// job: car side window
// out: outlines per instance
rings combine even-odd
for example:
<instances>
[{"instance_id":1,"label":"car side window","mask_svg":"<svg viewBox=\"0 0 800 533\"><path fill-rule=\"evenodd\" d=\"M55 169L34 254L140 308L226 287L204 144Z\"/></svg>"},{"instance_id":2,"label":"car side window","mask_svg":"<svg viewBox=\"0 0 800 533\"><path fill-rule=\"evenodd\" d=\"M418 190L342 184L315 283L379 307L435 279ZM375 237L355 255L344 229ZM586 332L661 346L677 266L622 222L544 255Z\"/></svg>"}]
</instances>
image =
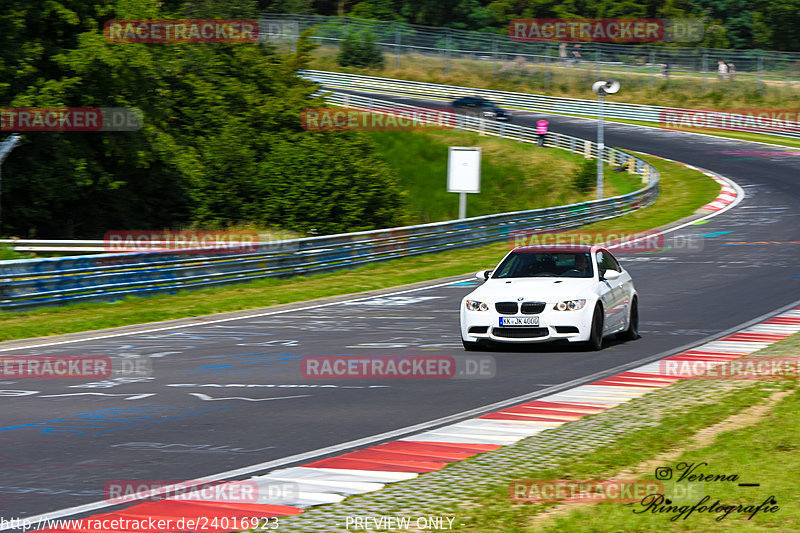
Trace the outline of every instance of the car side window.
<instances>
[{"instance_id":1,"label":"car side window","mask_svg":"<svg viewBox=\"0 0 800 533\"><path fill-rule=\"evenodd\" d=\"M507 259L497 268L496 268L492 276L494 278L499 278L510 277L511 273L517 270L520 262L520 258L519 254L514 254L506 258Z\"/></svg>"},{"instance_id":2,"label":"car side window","mask_svg":"<svg viewBox=\"0 0 800 533\"><path fill-rule=\"evenodd\" d=\"M607 270L613 270L614 266L609 258L609 255L603 252L597 252L596 256L598 265L599 275L603 276Z\"/></svg>"},{"instance_id":3,"label":"car side window","mask_svg":"<svg viewBox=\"0 0 800 533\"><path fill-rule=\"evenodd\" d=\"M607 256L610 262L611 266L610 268L619 272L622 272L622 268L617 260L613 255L608 252L604 252L604 255Z\"/></svg>"}]
</instances>

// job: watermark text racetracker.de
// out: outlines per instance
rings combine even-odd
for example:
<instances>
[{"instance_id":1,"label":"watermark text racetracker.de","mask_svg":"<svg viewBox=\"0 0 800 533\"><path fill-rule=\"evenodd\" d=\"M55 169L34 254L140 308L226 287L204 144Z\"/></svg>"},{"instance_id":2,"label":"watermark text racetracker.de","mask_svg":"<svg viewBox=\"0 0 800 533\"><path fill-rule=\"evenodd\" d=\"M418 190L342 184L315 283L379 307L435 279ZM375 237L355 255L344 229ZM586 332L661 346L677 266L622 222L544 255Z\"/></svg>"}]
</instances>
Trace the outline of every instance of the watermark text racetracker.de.
<instances>
[{"instance_id":1,"label":"watermark text racetracker.de","mask_svg":"<svg viewBox=\"0 0 800 533\"><path fill-rule=\"evenodd\" d=\"M455 128L457 116L450 108L443 108L399 107L359 107L305 108L301 114L301 128L310 131L339 131L356 130L375 131L398 130L412 130L438 128Z\"/></svg>"},{"instance_id":2,"label":"watermark text racetracker.de","mask_svg":"<svg viewBox=\"0 0 800 533\"><path fill-rule=\"evenodd\" d=\"M12 132L88 132L137 131L142 128L143 114L141 110L137 108L103 107L84 108L80 107L2 107L0 111L0 130Z\"/></svg>"},{"instance_id":3,"label":"watermark text racetracker.de","mask_svg":"<svg viewBox=\"0 0 800 533\"><path fill-rule=\"evenodd\" d=\"M159 231L137 230L115 230L106 232L104 236L103 245L105 251L116 253L168 251L173 253L184 252L205 252L252 253L261 250L275 251L275 248L287 245L289 241L275 241L261 244L259 235L256 231L200 230Z\"/></svg>"},{"instance_id":4,"label":"watermark text racetracker.de","mask_svg":"<svg viewBox=\"0 0 800 533\"><path fill-rule=\"evenodd\" d=\"M495 377L496 363L493 357L484 355L476 356L418 355L400 356L337 356L307 356L302 359L301 364L303 376L308 379L489 379Z\"/></svg>"},{"instance_id":5,"label":"watermark text racetracker.de","mask_svg":"<svg viewBox=\"0 0 800 533\"><path fill-rule=\"evenodd\" d=\"M632 42L636 43L651 42L698 42L703 40L704 28L702 20L690 19L643 19L627 18L568 19L552 18L537 18L533 19L517 19L509 22L509 35L511 40L521 42L553 41L560 42Z\"/></svg>"},{"instance_id":6,"label":"watermark text racetracker.de","mask_svg":"<svg viewBox=\"0 0 800 533\"><path fill-rule=\"evenodd\" d=\"M117 504L146 501L156 501L164 499L199 502L218 502L264 504L289 501L298 497L300 487L294 482L275 482L267 484L259 484L250 480L209 482L205 481L133 480L110 480L104 484L104 498L108 503Z\"/></svg>"},{"instance_id":7,"label":"watermark text racetracker.de","mask_svg":"<svg viewBox=\"0 0 800 533\"><path fill-rule=\"evenodd\" d=\"M640 501L648 495L656 493L663 493L663 484L659 481L627 480L590 480L558 479L556 480L518 480L512 481L509 487L510 499L515 502L528 502L541 503L554 502L565 503L613 501L623 503L631 503Z\"/></svg>"},{"instance_id":8,"label":"watermark text racetracker.de","mask_svg":"<svg viewBox=\"0 0 800 533\"><path fill-rule=\"evenodd\" d=\"M738 380L796 378L800 377L800 356L752 356L728 361L713 361L706 359L699 360L689 357L678 357L674 359L664 359L659 362L659 374L666 376L683 379L714 380Z\"/></svg>"},{"instance_id":9,"label":"watermark text racetracker.de","mask_svg":"<svg viewBox=\"0 0 800 533\"><path fill-rule=\"evenodd\" d=\"M678 131L697 132L721 130L752 133L771 134L783 134L787 133L800 134L800 109L760 109L738 108L730 109L704 110L700 109L660 109L659 114L659 124L664 129Z\"/></svg>"},{"instance_id":10,"label":"watermark text racetracker.de","mask_svg":"<svg viewBox=\"0 0 800 533\"><path fill-rule=\"evenodd\" d=\"M19 355L15 356L0 356L0 379L9 380L36 379L74 379L78 380L129 377L147 377L152 376L153 371L151 362L149 358L128 359L112 358L107 356L83 356L79 355L45 356L36 355L30 356Z\"/></svg>"},{"instance_id":11,"label":"watermark text racetracker.de","mask_svg":"<svg viewBox=\"0 0 800 533\"><path fill-rule=\"evenodd\" d=\"M702 251L704 244L704 238L699 234L666 233L656 230L635 233L627 230L580 231L574 232L554 232L550 230L523 230L509 232L509 241L510 247L546 245L551 246L601 246L612 249L616 252L637 253L647 253L667 251L676 252L697 252Z\"/></svg>"},{"instance_id":12,"label":"watermark text racetracker.de","mask_svg":"<svg viewBox=\"0 0 800 533\"><path fill-rule=\"evenodd\" d=\"M135 20L109 20L104 24L103 33L107 41L115 43L160 43L164 44L211 43L252 43L258 41L259 35L259 21L247 19L226 20L204 19L181 19L163 20L137 19Z\"/></svg>"}]
</instances>

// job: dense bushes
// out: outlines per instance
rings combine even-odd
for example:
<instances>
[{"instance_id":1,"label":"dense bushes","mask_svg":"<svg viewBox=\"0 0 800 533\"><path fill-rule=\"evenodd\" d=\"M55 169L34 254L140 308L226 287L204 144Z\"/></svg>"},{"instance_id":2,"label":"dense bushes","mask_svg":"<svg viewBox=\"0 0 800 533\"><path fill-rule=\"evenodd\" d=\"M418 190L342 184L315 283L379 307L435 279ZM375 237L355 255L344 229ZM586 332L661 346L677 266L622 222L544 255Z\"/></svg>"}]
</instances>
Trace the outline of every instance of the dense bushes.
<instances>
[{"instance_id":1,"label":"dense bushes","mask_svg":"<svg viewBox=\"0 0 800 533\"><path fill-rule=\"evenodd\" d=\"M274 225L301 231L338 232L395 225L400 194L391 170L376 157L370 144L359 134L344 132L312 132L301 129L300 114L304 108L325 105L313 96L318 86L295 75L307 62L312 46L303 38L292 55L281 55L261 44L169 44L109 43L102 35L103 22L110 19L223 18L255 18L256 13L244 13L247 2L237 3L236 12L219 12L221 3L187 3L184 11L166 12L156 0L127 0L112 8L109 0L94 0L74 4L77 11L50 9L46 0L10 0L12 4L0 16L0 102L9 107L138 107L144 112L144 127L137 132L23 133L23 141L3 164L2 231L6 235L48 238L98 238L111 229L158 229L196 225L219 226L245 221Z\"/></svg>"},{"instance_id":2,"label":"dense bushes","mask_svg":"<svg viewBox=\"0 0 800 533\"><path fill-rule=\"evenodd\" d=\"M337 62L342 66L371 67L383 67L384 62L382 54L379 47L375 44L375 38L371 33L365 32L351 32L342 41L340 47L340 51L337 57Z\"/></svg>"},{"instance_id":3,"label":"dense bushes","mask_svg":"<svg viewBox=\"0 0 800 533\"><path fill-rule=\"evenodd\" d=\"M580 192L584 193L589 191L596 187L597 177L597 159L585 159L572 176L571 183L572 188Z\"/></svg>"}]
</instances>

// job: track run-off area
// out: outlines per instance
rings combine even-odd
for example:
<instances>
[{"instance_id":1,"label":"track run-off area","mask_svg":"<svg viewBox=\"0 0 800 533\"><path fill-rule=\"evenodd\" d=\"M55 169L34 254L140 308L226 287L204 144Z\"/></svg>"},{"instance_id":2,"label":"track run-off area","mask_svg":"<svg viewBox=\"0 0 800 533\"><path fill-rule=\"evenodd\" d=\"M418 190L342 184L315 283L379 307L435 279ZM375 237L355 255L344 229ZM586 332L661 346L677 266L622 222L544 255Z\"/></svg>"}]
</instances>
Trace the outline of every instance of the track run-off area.
<instances>
[{"instance_id":1,"label":"track run-off area","mask_svg":"<svg viewBox=\"0 0 800 533\"><path fill-rule=\"evenodd\" d=\"M203 317L175 327L140 327L134 332L96 332L75 339L52 339L0 345L0 356L74 356L109 357L117 366L147 359L148 375L123 379L73 380L5 380L0 383L0 452L4 466L0 490L0 517L42 516L78 518L125 507L107 499L109 482L131 480L237 479L330 457L356 447L380 443L494 410L490 406L515 398L531 399L619 372L618 368L649 362L718 337L746 322L794 303L800 296L800 158L782 155L788 149L665 130L606 123L606 144L691 164L734 181L744 198L730 209L672 232L702 245L645 254L615 253L634 279L640 299L641 339L625 342L610 340L601 352L586 352L574 347L544 345L478 353L492 359L491 373L459 376L455 379L333 379L304 375L303 360L307 357L465 356L459 337L458 308L461 298L479 282L472 277L433 281L426 286L368 297L261 310L235 318ZM592 120L520 112L514 122L532 127L543 115L550 121L550 130L593 140L596 126ZM492 268L501 257L488 257L473 270ZM426 100L383 97L405 103L432 105Z\"/></svg>"}]
</instances>

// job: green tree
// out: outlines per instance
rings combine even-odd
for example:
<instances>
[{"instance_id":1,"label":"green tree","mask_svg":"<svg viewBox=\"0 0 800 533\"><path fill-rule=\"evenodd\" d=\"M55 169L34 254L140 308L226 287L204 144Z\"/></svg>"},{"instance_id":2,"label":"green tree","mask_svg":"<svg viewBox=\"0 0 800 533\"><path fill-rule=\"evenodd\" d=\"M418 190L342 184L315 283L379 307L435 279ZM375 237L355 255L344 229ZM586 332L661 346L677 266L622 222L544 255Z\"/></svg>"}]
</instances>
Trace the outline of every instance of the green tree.
<instances>
[{"instance_id":1,"label":"green tree","mask_svg":"<svg viewBox=\"0 0 800 533\"><path fill-rule=\"evenodd\" d=\"M800 50L800 0L759 0L756 5L753 24L754 44L761 48L784 50Z\"/></svg>"},{"instance_id":2,"label":"green tree","mask_svg":"<svg viewBox=\"0 0 800 533\"><path fill-rule=\"evenodd\" d=\"M754 18L752 9L753 4L747 0L690 0L695 13L701 13L710 19L719 20L724 27L726 40L734 48L748 48L753 46L753 30Z\"/></svg>"},{"instance_id":3,"label":"green tree","mask_svg":"<svg viewBox=\"0 0 800 533\"><path fill-rule=\"evenodd\" d=\"M315 133L301 130L300 117L303 108L323 106L322 100L313 96L319 87L295 74L307 65L312 46L306 34L291 55L278 55L272 47L253 44L151 44L106 42L100 30L107 19L170 18L187 12L161 11L157 0L131 0L79 2L80 12L46 0L32 0L0 15L1 40L12 49L0 50L3 104L9 106L136 107L144 111L144 127L137 132L24 133L24 142L3 165L3 232L22 236L95 238L112 229L152 229L189 224L223 224L242 221L263 222L300 230L343 231L395 224L400 194L391 171L375 157L372 146L355 133ZM230 17L226 5L241 10L248 6L226 1L170 5L200 16Z\"/></svg>"},{"instance_id":4,"label":"green tree","mask_svg":"<svg viewBox=\"0 0 800 533\"><path fill-rule=\"evenodd\" d=\"M340 47L340 51L337 57L337 62L342 66L373 67L382 67L384 63L383 56L378 45L376 44L374 35L368 32L349 32L342 41Z\"/></svg>"}]
</instances>

